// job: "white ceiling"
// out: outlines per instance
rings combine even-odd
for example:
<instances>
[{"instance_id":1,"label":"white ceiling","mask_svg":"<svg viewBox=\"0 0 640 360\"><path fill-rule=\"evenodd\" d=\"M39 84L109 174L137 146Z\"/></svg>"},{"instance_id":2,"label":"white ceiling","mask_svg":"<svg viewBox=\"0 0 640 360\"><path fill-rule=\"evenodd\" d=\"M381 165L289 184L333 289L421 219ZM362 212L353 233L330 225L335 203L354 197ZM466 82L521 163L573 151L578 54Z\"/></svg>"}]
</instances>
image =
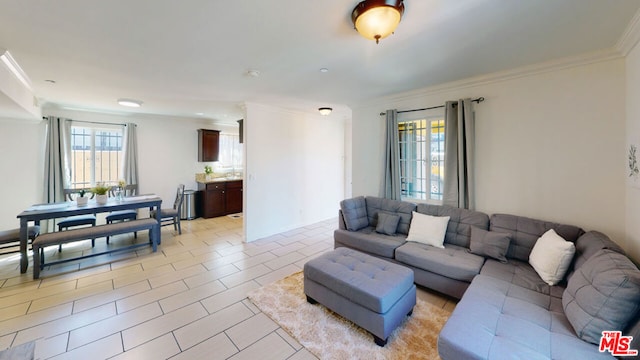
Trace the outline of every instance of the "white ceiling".
<instances>
[{"instance_id":1,"label":"white ceiling","mask_svg":"<svg viewBox=\"0 0 640 360\"><path fill-rule=\"evenodd\" d=\"M349 15L359 0L281 1L249 0L224 1L220 0L0 0L0 48L8 49L30 78L36 95L44 105L110 112L130 111L116 104L116 99L123 97L143 100L144 106L134 112L196 118L200 112L207 118L225 121L234 121L242 116L240 104L247 101L271 104L310 112L324 105L340 109L364 100L541 62L614 47L640 7L640 0L405 0L405 15L396 32L378 45L359 36L353 28ZM247 76L249 69L260 70L259 78ZM328 73L319 72L322 67L329 69Z\"/></svg>"}]
</instances>

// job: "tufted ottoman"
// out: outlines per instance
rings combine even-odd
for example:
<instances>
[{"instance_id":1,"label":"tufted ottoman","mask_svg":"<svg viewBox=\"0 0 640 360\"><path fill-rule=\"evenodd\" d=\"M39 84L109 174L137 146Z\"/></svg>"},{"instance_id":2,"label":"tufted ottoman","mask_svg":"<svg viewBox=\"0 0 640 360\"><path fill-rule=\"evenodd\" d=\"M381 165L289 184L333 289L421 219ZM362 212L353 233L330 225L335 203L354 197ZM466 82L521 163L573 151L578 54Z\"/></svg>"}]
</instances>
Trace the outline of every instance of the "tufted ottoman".
<instances>
[{"instance_id":1,"label":"tufted ottoman","mask_svg":"<svg viewBox=\"0 0 640 360\"><path fill-rule=\"evenodd\" d=\"M373 334L376 345L384 346L390 333L403 321L406 315L410 315L416 302L416 289L413 271L407 268L348 248L341 247L307 262L304 266L304 291L307 297L307 301L313 304L318 302Z\"/></svg>"}]
</instances>

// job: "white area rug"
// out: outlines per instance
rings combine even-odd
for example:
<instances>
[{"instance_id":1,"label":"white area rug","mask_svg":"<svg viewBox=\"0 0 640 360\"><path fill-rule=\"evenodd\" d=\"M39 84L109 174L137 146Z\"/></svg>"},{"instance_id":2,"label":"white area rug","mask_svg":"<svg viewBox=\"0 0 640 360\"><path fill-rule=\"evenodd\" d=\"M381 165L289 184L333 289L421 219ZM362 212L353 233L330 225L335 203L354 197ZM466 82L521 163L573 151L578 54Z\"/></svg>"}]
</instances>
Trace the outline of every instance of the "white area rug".
<instances>
[{"instance_id":1,"label":"white area rug","mask_svg":"<svg viewBox=\"0 0 640 360\"><path fill-rule=\"evenodd\" d=\"M356 325L318 304L314 305L307 303L303 290L303 273L299 272L276 282L255 290L249 294L249 299L309 351L321 359L353 359L357 353L357 358L370 360L377 359L439 359L437 352L437 337L442 327L451 313L418 299L412 315L406 319L404 323L391 334L385 347L380 347L375 344L371 335Z\"/></svg>"}]
</instances>

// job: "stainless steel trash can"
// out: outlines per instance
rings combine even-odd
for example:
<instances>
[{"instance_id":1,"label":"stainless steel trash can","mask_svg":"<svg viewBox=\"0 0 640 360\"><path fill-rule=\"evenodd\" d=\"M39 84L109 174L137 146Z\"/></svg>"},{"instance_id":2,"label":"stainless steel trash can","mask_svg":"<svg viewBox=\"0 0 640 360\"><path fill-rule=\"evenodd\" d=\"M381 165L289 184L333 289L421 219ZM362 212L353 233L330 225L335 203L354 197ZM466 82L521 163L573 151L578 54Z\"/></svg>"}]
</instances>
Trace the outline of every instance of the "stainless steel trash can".
<instances>
[{"instance_id":1,"label":"stainless steel trash can","mask_svg":"<svg viewBox=\"0 0 640 360\"><path fill-rule=\"evenodd\" d=\"M196 218L196 198L195 200L196 190L184 190L184 196L183 201L181 209L181 220L191 220Z\"/></svg>"}]
</instances>

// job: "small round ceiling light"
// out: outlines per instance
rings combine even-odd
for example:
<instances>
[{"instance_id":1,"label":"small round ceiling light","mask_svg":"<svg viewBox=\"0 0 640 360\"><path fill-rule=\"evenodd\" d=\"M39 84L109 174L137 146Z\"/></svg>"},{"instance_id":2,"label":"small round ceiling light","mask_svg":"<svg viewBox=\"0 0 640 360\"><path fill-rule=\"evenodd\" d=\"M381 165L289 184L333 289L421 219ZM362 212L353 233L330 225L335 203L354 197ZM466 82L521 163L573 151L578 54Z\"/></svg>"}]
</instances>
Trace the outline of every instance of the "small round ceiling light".
<instances>
[{"instance_id":1,"label":"small round ceiling light","mask_svg":"<svg viewBox=\"0 0 640 360\"><path fill-rule=\"evenodd\" d=\"M318 109L318 110L321 115L326 116L332 113L332 108L328 107L322 107Z\"/></svg>"},{"instance_id":2,"label":"small round ceiling light","mask_svg":"<svg viewBox=\"0 0 640 360\"><path fill-rule=\"evenodd\" d=\"M118 104L122 106L131 107L137 108L142 106L143 102L138 100L122 98L121 98L117 100Z\"/></svg>"},{"instance_id":3,"label":"small round ceiling light","mask_svg":"<svg viewBox=\"0 0 640 360\"><path fill-rule=\"evenodd\" d=\"M357 5L352 12L352 20L357 31L365 38L376 41L376 43L393 33L399 24L404 12L404 7L403 0L364 0Z\"/></svg>"}]
</instances>

